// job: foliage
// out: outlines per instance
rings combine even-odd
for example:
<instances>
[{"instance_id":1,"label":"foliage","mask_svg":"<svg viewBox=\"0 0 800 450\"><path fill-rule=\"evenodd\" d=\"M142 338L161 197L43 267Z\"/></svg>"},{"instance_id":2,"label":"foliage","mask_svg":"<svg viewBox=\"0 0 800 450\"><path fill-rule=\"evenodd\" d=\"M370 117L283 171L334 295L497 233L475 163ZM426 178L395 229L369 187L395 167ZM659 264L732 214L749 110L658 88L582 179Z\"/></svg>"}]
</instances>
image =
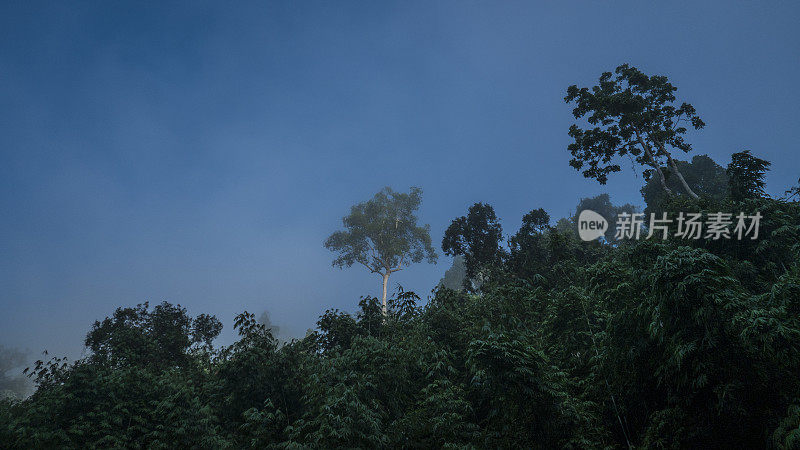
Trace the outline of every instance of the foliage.
<instances>
[{"instance_id":1,"label":"foliage","mask_svg":"<svg viewBox=\"0 0 800 450\"><path fill-rule=\"evenodd\" d=\"M363 297L355 314L330 309L320 318L315 332L281 346L267 326L245 311L234 320L239 340L217 350L210 344L220 325L212 316L189 317L183 308L167 304L122 308L93 326L85 340L91 354L73 363L55 358L32 368L39 389L25 401L0 401L0 437L9 448L62 447L336 448L341 447L467 448L756 447L797 448L800 395L800 227L800 204L761 198L737 202L727 198L714 203L682 196L664 203L665 209L762 211L761 239L753 241L644 241L621 244L586 242L548 225L550 219L538 209L527 215L506 257L490 260L493 277L482 286L480 295L439 287L425 305L416 294L399 288L390 300L384 317L378 298Z\"/></svg>"},{"instance_id":2,"label":"foliage","mask_svg":"<svg viewBox=\"0 0 800 450\"><path fill-rule=\"evenodd\" d=\"M480 203L476 203L469 208L467 216L462 216L453 220L446 230L442 243L442 250L446 255L451 256L463 255L466 269L467 284L472 280L476 280L483 275L482 271L501 261L504 255L501 245L502 239L502 227L491 205ZM467 285L468 288L474 287Z\"/></svg>"},{"instance_id":3,"label":"foliage","mask_svg":"<svg viewBox=\"0 0 800 450\"><path fill-rule=\"evenodd\" d=\"M386 293L388 278L391 273L401 270L407 265L420 262L424 259L431 263L436 263L437 255L431 244L430 225L418 226L415 212L421 204L422 190L413 186L408 193L400 193L386 187L369 200L353 206L349 215L342 219L345 230L335 232L327 238L324 244L326 248L338 254L332 265L340 268L349 267L356 263L361 264L371 272L383 276L383 308L386 313Z\"/></svg>"},{"instance_id":4,"label":"foliage","mask_svg":"<svg viewBox=\"0 0 800 450\"><path fill-rule=\"evenodd\" d=\"M770 162L751 155L749 149L742 152L734 153L731 157L731 161L728 166L726 171L729 178L729 182L731 198L736 201L741 201L750 198L757 198L766 196L764 189L765 185L764 178L765 173L769 170Z\"/></svg>"},{"instance_id":5,"label":"foliage","mask_svg":"<svg viewBox=\"0 0 800 450\"><path fill-rule=\"evenodd\" d=\"M745 152L734 154L726 173L705 155L686 163L674 160L665 147L689 151L679 120L689 120L696 129L703 125L690 105L673 106L675 88L663 77L648 77L632 67L621 66L592 89L571 87L566 101L576 101L575 117L587 117L594 129L571 128L573 165L603 183L618 167L611 158L629 154L661 176L641 189L649 211L761 215L758 239L615 241L608 237L585 243L576 236L573 217L561 219L552 227L550 216L541 208L530 210L504 249L501 223L490 204L476 203L447 227L441 248L456 260L425 305L417 294L398 288L391 298L361 297L356 313L328 309L303 339L279 342L269 321L244 311L233 319L238 339L228 347L213 346L223 324L205 313L191 318L183 307L166 303L121 308L92 326L85 339L87 355L73 362L57 357L38 361L26 371L38 387L28 399L0 398L0 445L4 448L771 448L800 448L800 221L800 202L770 199L764 193L763 175L770 164ZM386 277L405 263L435 258L427 228L416 225L421 192L397 193L387 188L368 201L355 206L344 220L345 230L332 234L325 246L339 254L333 265L344 267L357 262ZM577 210L591 209L609 218L635 210L633 205L614 206L607 195L582 199ZM20 363L23 356L0 348L0 381L8 385L7 371ZM463 279L469 289L454 289L453 277ZM689 195L668 195L680 185ZM463 259L462 276L454 263Z\"/></svg>"},{"instance_id":6,"label":"foliage","mask_svg":"<svg viewBox=\"0 0 800 450\"><path fill-rule=\"evenodd\" d=\"M667 164L681 182L683 188L692 198L697 196L686 183L669 149L690 152L692 147L684 138L687 129L682 122L696 129L704 128L704 124L691 104L685 103L675 106L677 88L671 84L665 76L649 76L624 63L613 72L605 72L600 76L598 84L590 88L579 88L575 85L569 86L565 99L567 103L576 103L572 113L576 119L585 117L591 127L584 129L573 123L569 130L569 135L575 141L567 146L572 155L570 165L583 173L585 177L595 179L602 184L606 183L609 174L621 170L620 165L614 161L618 157L629 156L638 164L648 167L645 173L646 177L656 173L663 189L668 193L673 193L666 183L662 167Z\"/></svg>"},{"instance_id":7,"label":"foliage","mask_svg":"<svg viewBox=\"0 0 800 450\"><path fill-rule=\"evenodd\" d=\"M786 201L794 200L796 201L800 200L800 179L798 179L798 185L793 187L791 187L785 192L786 196L784 199Z\"/></svg>"},{"instance_id":8,"label":"foliage","mask_svg":"<svg viewBox=\"0 0 800 450\"><path fill-rule=\"evenodd\" d=\"M428 225L421 227L417 225L417 218L414 212L420 207L422 190L415 187L408 193L398 193L387 187L380 191L370 200L353 206L349 215L343 218L343 224L346 230L333 233L325 242L325 247L339 254L333 262L334 266L343 267L358 263L367 267L370 271L375 272L400 266L405 262L419 262L426 258L429 262L435 262L436 254L431 244Z\"/></svg>"}]
</instances>

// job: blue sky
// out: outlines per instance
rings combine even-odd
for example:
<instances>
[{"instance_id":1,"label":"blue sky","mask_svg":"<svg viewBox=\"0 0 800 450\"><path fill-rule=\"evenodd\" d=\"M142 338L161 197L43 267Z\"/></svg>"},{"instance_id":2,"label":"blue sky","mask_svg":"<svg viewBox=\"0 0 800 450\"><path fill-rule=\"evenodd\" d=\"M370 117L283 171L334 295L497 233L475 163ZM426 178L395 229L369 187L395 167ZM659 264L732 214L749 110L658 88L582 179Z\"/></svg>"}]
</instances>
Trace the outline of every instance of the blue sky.
<instances>
[{"instance_id":1,"label":"blue sky","mask_svg":"<svg viewBox=\"0 0 800 450\"><path fill-rule=\"evenodd\" d=\"M436 246L449 222L478 200L493 204L508 234L517 230L524 212L543 206L553 217L567 216L580 198L608 191L615 203L640 203L641 176L626 166L604 186L585 179L567 164L571 108L562 101L568 84L586 85L624 61L652 74L666 74L707 123L706 129L688 136L696 150L726 164L731 153L746 149L775 163L767 179L770 193L780 194L800 177L798 134L800 61L800 6L794 2L422 2L163 2L144 4L113 2L3 2L0 11L0 344L77 357L90 324L122 306L166 300L186 306L192 314L215 313L226 325L221 342L232 340L232 317L240 311L270 311L274 322L300 336L326 308L354 309L360 295L378 294L380 279L356 267L342 271L331 267L332 255L321 245L354 203L368 199L384 185L403 191L414 185L424 188L421 221L430 224ZM426 296L451 262L442 256L437 266L421 264L394 275L392 281Z\"/></svg>"}]
</instances>

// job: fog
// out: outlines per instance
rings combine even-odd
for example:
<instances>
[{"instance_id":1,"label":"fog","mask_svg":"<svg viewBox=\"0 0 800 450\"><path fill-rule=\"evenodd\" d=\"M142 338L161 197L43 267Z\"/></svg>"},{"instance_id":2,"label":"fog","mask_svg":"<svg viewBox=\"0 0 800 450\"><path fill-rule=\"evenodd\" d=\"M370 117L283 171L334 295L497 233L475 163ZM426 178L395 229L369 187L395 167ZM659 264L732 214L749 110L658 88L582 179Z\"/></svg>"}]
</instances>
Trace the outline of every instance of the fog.
<instances>
[{"instance_id":1,"label":"fog","mask_svg":"<svg viewBox=\"0 0 800 450\"><path fill-rule=\"evenodd\" d=\"M554 219L571 216L579 199L608 191L615 203L641 205L641 174L629 169L613 176L605 187L586 179L566 164L570 108L562 101L569 83L588 84L621 62L629 62L650 73L666 73L709 124L703 132L690 134L696 150L724 164L732 153L746 148L775 163L766 180L773 196L795 184L800 163L794 131L800 100L794 83L800 73L793 14L752 5L670 3L649 14L635 1L613 8L595 1L576 6L520 4L406 3L380 9L377 4L193 4L191 8L174 5L48 4L9 2L0 7L0 292L3 390L25 391L15 372L44 350L75 359L84 354L83 339L92 324L122 306L167 301L185 306L190 314L213 313L226 325L217 345L234 341L233 318L244 310L264 315L281 339L303 336L327 308L354 311L360 296L379 294L380 278L357 267L342 270L331 267L333 255L321 246L353 204L367 199L384 186L424 188L420 222L430 225L435 248L450 221L479 200L493 205L507 233L514 233L527 210L543 207ZM392 275L391 281L426 298L452 264L442 256L436 266L420 263ZM679 20L685 31L673 30Z\"/></svg>"}]
</instances>

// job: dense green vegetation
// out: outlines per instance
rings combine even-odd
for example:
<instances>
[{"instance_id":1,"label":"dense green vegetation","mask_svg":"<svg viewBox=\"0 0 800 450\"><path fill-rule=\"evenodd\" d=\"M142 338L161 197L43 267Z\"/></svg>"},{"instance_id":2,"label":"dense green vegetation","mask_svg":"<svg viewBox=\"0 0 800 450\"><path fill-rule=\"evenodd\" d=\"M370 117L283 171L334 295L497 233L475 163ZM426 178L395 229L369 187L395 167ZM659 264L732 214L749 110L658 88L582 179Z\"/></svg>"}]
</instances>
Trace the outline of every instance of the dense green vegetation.
<instances>
[{"instance_id":1,"label":"dense green vegetation","mask_svg":"<svg viewBox=\"0 0 800 450\"><path fill-rule=\"evenodd\" d=\"M28 399L0 401L0 444L12 448L93 448L102 447L161 448L382 448L534 448L661 447L800 448L800 203L790 196L783 200L767 198L763 189L764 162L744 153L736 154L726 171L705 156L685 163L658 149L669 166L662 167L639 151L642 164L662 173L642 190L650 212L761 212L759 239L579 240L571 217L554 224L544 210L534 209L522 218L522 227L506 240L492 206L478 203L446 229L443 252L459 257L459 264L422 305L417 294L400 290L388 299L386 316L379 298L362 297L356 315L329 309L305 338L282 344L249 312L236 317L237 343L218 349L211 344L222 328L212 316L189 317L184 308L166 303L123 308L93 326L85 341L90 355L76 362L40 361L30 370L38 388ZM633 205L613 206L606 195L580 202L613 213L632 210ZM690 188L677 192L683 183L669 178L670 167L680 168ZM615 169L596 162L590 176L603 177ZM627 72L630 81L643 82L638 72ZM668 135L685 147L679 133ZM695 118L693 108L682 111Z\"/></svg>"},{"instance_id":2,"label":"dense green vegetation","mask_svg":"<svg viewBox=\"0 0 800 450\"><path fill-rule=\"evenodd\" d=\"M215 349L210 343L222 327L215 318L203 315L191 319L183 308L167 304L118 309L113 316L95 324L85 339L91 355L71 364L55 359L32 368L38 389L29 399L0 403L0 441L11 447L323 447L578 447L799 446L800 440L800 203L758 198L709 200L680 197L663 206L670 210L763 212L759 240L582 242L570 231L550 226L548 218L534 213L514 237L510 249L489 255L481 242L482 261L473 261L482 277L481 289L454 290L441 287L423 307L412 292L399 292L389 301L389 314L384 320L379 299L362 298L356 316L333 310L322 315L315 333L281 346L267 329L246 312L235 320L240 339L230 347Z\"/></svg>"}]
</instances>

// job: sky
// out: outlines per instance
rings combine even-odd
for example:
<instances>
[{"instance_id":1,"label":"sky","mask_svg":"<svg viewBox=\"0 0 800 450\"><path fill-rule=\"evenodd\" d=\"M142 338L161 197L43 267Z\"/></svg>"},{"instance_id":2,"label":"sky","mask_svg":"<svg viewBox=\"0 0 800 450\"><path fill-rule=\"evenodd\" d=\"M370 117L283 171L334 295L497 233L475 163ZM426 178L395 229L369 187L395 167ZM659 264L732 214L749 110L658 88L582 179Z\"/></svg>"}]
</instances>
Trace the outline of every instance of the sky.
<instances>
[{"instance_id":1,"label":"sky","mask_svg":"<svg viewBox=\"0 0 800 450\"><path fill-rule=\"evenodd\" d=\"M379 294L380 278L356 266L342 270L330 266L334 256L321 245L353 204L367 200L385 185L401 191L417 185L424 190L420 221L429 224L437 249L449 222L477 201L493 204L507 235L516 232L526 211L543 207L555 218L571 215L579 199L608 191L613 202L641 204L642 173L626 165L602 187L567 165L571 108L563 100L568 85L592 85L600 74L626 62L649 74L665 74L678 88L678 100L691 102L708 126L688 136L696 154L707 154L725 166L733 153L746 149L773 162L766 190L779 196L800 177L797 124L800 113L800 5L796 2L444 2L57 2L7 1L0 4L0 345L78 358L91 325L121 306L167 301L185 306L191 314L215 314L226 327L217 343L233 342L232 317L245 310L258 314L265 310L288 335L302 336L328 307L354 312L360 296ZM426 298L452 261L441 254L437 265L419 264L392 275L391 281Z\"/></svg>"}]
</instances>

